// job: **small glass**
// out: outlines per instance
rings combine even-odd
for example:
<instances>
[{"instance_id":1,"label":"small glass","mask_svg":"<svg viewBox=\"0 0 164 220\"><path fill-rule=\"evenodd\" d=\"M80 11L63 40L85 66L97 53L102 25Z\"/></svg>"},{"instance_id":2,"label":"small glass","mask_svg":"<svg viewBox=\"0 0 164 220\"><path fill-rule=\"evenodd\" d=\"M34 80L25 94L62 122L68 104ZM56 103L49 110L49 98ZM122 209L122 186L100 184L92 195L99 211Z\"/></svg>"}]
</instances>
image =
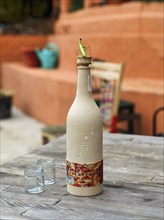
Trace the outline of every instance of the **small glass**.
<instances>
[{"instance_id":1,"label":"small glass","mask_svg":"<svg viewBox=\"0 0 164 220\"><path fill-rule=\"evenodd\" d=\"M37 161L37 165L40 166L42 166L44 174L44 185L50 185L55 183L56 182L55 175L55 161L52 159L41 159Z\"/></svg>"},{"instance_id":2,"label":"small glass","mask_svg":"<svg viewBox=\"0 0 164 220\"><path fill-rule=\"evenodd\" d=\"M25 191L29 193L40 193L44 191L44 177L43 168L40 166L38 166L34 165L36 166L32 166L26 167L26 168L24 172L25 182Z\"/></svg>"}]
</instances>

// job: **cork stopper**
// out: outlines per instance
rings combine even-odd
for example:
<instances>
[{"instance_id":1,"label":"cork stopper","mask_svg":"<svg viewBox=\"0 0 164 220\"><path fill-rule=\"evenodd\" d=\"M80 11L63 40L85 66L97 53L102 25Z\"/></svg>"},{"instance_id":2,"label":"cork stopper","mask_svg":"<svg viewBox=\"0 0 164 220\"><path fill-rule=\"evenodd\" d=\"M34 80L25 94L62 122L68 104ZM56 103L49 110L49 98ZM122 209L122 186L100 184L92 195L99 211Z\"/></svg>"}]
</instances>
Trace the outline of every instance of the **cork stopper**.
<instances>
[{"instance_id":1,"label":"cork stopper","mask_svg":"<svg viewBox=\"0 0 164 220\"><path fill-rule=\"evenodd\" d=\"M77 66L89 66L92 62L92 57L90 57L78 56L77 59Z\"/></svg>"}]
</instances>

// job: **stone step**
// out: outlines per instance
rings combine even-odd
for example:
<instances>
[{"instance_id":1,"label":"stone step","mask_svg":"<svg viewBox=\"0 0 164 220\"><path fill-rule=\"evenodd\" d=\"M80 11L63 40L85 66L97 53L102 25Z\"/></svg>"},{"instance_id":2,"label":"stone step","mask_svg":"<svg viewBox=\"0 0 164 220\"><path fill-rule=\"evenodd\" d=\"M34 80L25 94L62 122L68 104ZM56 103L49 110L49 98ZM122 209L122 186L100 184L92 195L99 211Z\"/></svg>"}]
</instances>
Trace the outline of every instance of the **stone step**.
<instances>
[{"instance_id":1,"label":"stone step","mask_svg":"<svg viewBox=\"0 0 164 220\"><path fill-rule=\"evenodd\" d=\"M80 34L85 33L93 33L97 34L97 32L106 33L139 33L162 33L163 27L163 3L150 4L150 5L137 2L133 2L120 5L115 5L113 6L109 5L102 7L93 7L71 13L67 13L61 16L59 20L54 24L55 33L59 34L70 33L76 33Z\"/></svg>"}]
</instances>

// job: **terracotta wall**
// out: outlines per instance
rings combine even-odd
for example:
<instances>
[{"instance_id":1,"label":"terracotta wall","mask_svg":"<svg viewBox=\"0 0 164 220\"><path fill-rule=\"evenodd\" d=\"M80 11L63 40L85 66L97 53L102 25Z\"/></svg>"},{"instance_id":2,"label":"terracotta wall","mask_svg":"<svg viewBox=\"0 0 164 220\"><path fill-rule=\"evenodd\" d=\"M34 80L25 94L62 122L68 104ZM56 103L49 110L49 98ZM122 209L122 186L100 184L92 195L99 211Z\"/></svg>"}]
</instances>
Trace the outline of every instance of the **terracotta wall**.
<instances>
[{"instance_id":1,"label":"terracotta wall","mask_svg":"<svg viewBox=\"0 0 164 220\"><path fill-rule=\"evenodd\" d=\"M32 116L41 121L50 125L54 125L65 124L66 122L67 113L73 101L75 96L76 86L76 75L72 72L67 70L67 68L63 69L56 69L46 70L39 68L33 68L25 67L24 65L15 63L3 63L3 87L14 91L14 104L28 114ZM141 114L141 134L148 135L152 135L152 119L153 113L163 102L163 96L161 92L161 84L155 84L152 90L151 84L146 81L141 81L135 80L135 85L130 81L126 81L126 83L123 83L122 90L121 98L126 100L133 101L136 105L136 111ZM164 131L164 126L162 122L164 116L159 113L158 124L158 131ZM137 126L135 130L135 134L140 134ZM137 91L139 87L140 91Z\"/></svg>"},{"instance_id":2,"label":"terracotta wall","mask_svg":"<svg viewBox=\"0 0 164 220\"><path fill-rule=\"evenodd\" d=\"M37 35L39 36L33 35L1 35L0 38L1 49L0 58L0 64L5 61L16 61L21 62L20 48L23 46L41 47L42 46L46 43L47 37L43 35Z\"/></svg>"},{"instance_id":3,"label":"terracotta wall","mask_svg":"<svg viewBox=\"0 0 164 220\"><path fill-rule=\"evenodd\" d=\"M125 63L124 79L133 78L131 79L142 78L162 80L163 74L163 56L160 50L162 47L162 38L157 36L147 36L147 35L140 37L139 34L122 36L99 33L97 35L85 33L80 35L84 40L84 45L89 45L91 49L91 55L95 58L103 59L109 62L121 62ZM77 40L80 34L61 34L63 35L50 36L49 40L53 41L58 44L60 51L60 64L61 68L66 68L74 73L75 73L75 67L73 64L75 63L76 55L75 51L78 51L78 47Z\"/></svg>"},{"instance_id":4,"label":"terracotta wall","mask_svg":"<svg viewBox=\"0 0 164 220\"><path fill-rule=\"evenodd\" d=\"M60 49L60 64L61 68L66 68L68 72L76 73L76 69L71 63L75 63L76 57L75 51L78 50L77 38L81 37L85 46L90 46L91 50L91 55L95 58L103 59L110 62L121 62L125 63L125 67L121 97L126 99L135 103L136 111L140 113L142 117L142 134L152 134L152 117L155 110L159 107L163 105L163 62L164 58L163 45L163 11L164 3L154 3L146 4L138 2L131 2L125 4L111 5L100 7L92 7L72 13L63 14L57 23L55 23L54 28L56 35L48 37L49 39L57 43ZM164 115L159 115L159 129L164 131L164 128L161 122Z\"/></svg>"},{"instance_id":5,"label":"terracotta wall","mask_svg":"<svg viewBox=\"0 0 164 220\"><path fill-rule=\"evenodd\" d=\"M57 42L60 48L61 56L61 66L64 65L71 69L71 64L75 58L75 52L78 48L77 41L78 37L82 37L84 40L84 45L90 45L92 56L98 58L111 62L124 62L126 66L124 77L127 78L143 78L162 79L163 65L163 60L164 56L163 51L163 11L164 3L159 3L143 4L139 2L132 2L130 3L115 5L111 5L100 7L96 7L80 10L74 13L69 13L62 15L58 22L55 24L54 28L56 35L50 38L51 39Z\"/></svg>"},{"instance_id":6,"label":"terracotta wall","mask_svg":"<svg viewBox=\"0 0 164 220\"><path fill-rule=\"evenodd\" d=\"M66 70L61 72L59 69L49 69L47 70L39 68L32 68L24 66L23 64L13 63L3 63L2 67L3 73L3 87L8 89L14 92L14 104L21 109L26 113L39 120L47 124L52 125L57 124L57 125L66 123L66 116L69 109L73 101L75 95L76 83L76 77L72 77Z\"/></svg>"},{"instance_id":7,"label":"terracotta wall","mask_svg":"<svg viewBox=\"0 0 164 220\"><path fill-rule=\"evenodd\" d=\"M152 135L152 116L155 109L163 105L163 60L164 56L163 51L163 28L162 24L163 12L163 4L156 3L148 4L142 4L139 2L134 2L119 5L88 8L71 14L64 13L55 25L55 35L44 37L40 40L35 37L31 36L31 42L35 45L37 43L44 44L46 40L54 41L59 46L60 54L60 64L58 70L53 71L55 78L51 79L50 74L37 74L37 79L36 74L27 69L25 74L21 67L15 67L13 75L13 66L6 64L4 67L4 87L14 89L21 95L15 95L15 103L21 108L29 114L49 124L57 124L65 122L67 112L75 95L76 79L76 54L75 52L78 48L77 39L81 36L84 40L84 45L91 47L91 55L95 58L99 58L111 62L125 62L125 69L121 97L126 99L135 103L136 107L136 111L140 113L142 117L142 134L147 135ZM24 43L30 42L26 38L14 45L10 37L3 40L7 46L10 45L11 60L19 60L19 51L17 45L21 46ZM18 86L17 82L27 83L29 87L27 94L23 94L24 86ZM3 59L6 60L10 57L3 46ZM38 91L32 95L31 91L35 91L38 87ZM58 77L63 75L62 83ZM160 129L164 130L163 125L160 123ZM162 116L160 116L160 122L162 121ZM62 100L60 94L62 93L63 95ZM32 99L33 106L30 105ZM73 80L70 84L70 79Z\"/></svg>"},{"instance_id":8,"label":"terracotta wall","mask_svg":"<svg viewBox=\"0 0 164 220\"><path fill-rule=\"evenodd\" d=\"M127 100L135 102L136 112L140 113L141 117L141 126L140 128L141 134L146 135L152 135L153 117L155 110L163 105L163 96L162 94L158 95L152 92L151 93L143 92L127 92L123 91L121 94L121 98ZM158 114L157 119L157 130L158 134L160 132L164 133L164 123L163 125L164 117L164 112L162 112ZM139 128L135 120L136 129L135 127L136 132Z\"/></svg>"}]
</instances>

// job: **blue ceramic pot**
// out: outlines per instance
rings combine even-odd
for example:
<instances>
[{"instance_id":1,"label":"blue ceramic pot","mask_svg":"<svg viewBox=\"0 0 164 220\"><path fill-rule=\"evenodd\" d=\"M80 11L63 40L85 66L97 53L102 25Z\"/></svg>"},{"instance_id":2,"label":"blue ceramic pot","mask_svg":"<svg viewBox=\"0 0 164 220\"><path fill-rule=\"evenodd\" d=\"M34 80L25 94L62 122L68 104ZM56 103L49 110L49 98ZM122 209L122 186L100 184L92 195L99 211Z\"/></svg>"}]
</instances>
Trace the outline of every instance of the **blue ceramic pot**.
<instances>
[{"instance_id":1,"label":"blue ceramic pot","mask_svg":"<svg viewBox=\"0 0 164 220\"><path fill-rule=\"evenodd\" d=\"M35 51L41 63L41 67L47 69L53 68L57 66L58 56L59 55L58 48L55 43L50 42L49 43L48 42L42 50L41 50L37 48L36 47Z\"/></svg>"}]
</instances>

